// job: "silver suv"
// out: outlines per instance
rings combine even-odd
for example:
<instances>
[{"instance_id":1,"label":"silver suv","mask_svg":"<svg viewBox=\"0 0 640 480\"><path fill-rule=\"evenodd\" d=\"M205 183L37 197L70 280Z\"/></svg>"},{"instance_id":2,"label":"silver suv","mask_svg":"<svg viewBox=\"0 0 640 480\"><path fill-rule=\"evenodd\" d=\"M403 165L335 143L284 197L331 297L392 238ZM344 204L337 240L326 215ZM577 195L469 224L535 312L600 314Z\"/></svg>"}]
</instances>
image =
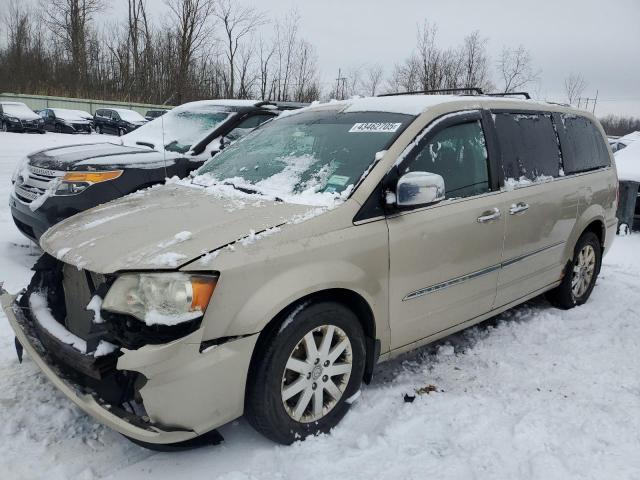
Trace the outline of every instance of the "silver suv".
<instances>
[{"instance_id":1,"label":"silver suv","mask_svg":"<svg viewBox=\"0 0 640 480\"><path fill-rule=\"evenodd\" d=\"M16 334L19 355L23 348L57 387L89 414L133 440L149 445L189 442L244 414L255 428L273 440L287 444L311 434L327 431L339 422L378 363L451 334L546 292L552 304L563 309L586 303L594 287L604 253L608 251L616 233L617 174L602 128L590 114L558 105L484 96L407 96L367 98L311 106L269 122L210 160L187 180L175 180L73 216L46 232L40 242L46 253L38 262L30 286L18 296L5 295L1 301Z\"/></svg>"}]
</instances>

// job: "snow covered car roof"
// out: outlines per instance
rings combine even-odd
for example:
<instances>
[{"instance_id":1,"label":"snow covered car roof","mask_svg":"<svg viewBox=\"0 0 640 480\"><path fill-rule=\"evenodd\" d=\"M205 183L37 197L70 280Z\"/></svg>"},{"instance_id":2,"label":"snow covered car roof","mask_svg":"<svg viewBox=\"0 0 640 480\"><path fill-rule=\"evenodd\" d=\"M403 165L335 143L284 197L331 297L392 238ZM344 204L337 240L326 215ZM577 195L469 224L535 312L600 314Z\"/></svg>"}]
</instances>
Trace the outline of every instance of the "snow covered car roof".
<instances>
[{"instance_id":1,"label":"snow covered car roof","mask_svg":"<svg viewBox=\"0 0 640 480\"><path fill-rule=\"evenodd\" d=\"M614 156L619 180L633 181L640 182L640 141L636 141L634 142L630 142L627 147L616 152Z\"/></svg>"},{"instance_id":2,"label":"snow covered car roof","mask_svg":"<svg viewBox=\"0 0 640 480\"><path fill-rule=\"evenodd\" d=\"M379 112L403 114L417 116L432 108L445 104L455 102L465 102L469 104L467 108L480 108L486 104L499 104L525 106L538 110L540 109L553 110L563 107L559 105L537 101L512 98L476 95L438 95L409 94L405 95L355 98L347 100L334 100L324 103L315 102L308 107L290 112L284 112L281 116L293 115L305 111L318 108L336 108L346 113L359 112Z\"/></svg>"}]
</instances>

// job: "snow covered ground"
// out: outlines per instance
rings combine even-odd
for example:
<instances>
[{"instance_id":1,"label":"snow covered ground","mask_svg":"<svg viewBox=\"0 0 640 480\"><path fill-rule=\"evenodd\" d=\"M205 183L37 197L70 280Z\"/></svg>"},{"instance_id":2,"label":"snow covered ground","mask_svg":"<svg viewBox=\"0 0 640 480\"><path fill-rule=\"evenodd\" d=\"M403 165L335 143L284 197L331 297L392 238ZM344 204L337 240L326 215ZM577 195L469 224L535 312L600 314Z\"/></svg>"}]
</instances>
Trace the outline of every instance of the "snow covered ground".
<instances>
[{"instance_id":1,"label":"snow covered ground","mask_svg":"<svg viewBox=\"0 0 640 480\"><path fill-rule=\"evenodd\" d=\"M130 479L220 478L228 480L314 478L472 479L640 479L640 241L638 234L618 238L606 259L593 296L586 305L564 313L551 307L541 298L446 340L380 366L372 385L366 387L346 418L332 433L287 447L274 445L253 431L243 419L220 429L227 442L220 446L179 453L154 453L141 448L83 414L50 385L28 358L19 366L14 352L13 337L4 315L0 314L0 477L15 479L123 478ZM108 139L48 134L43 136L0 133L0 279L9 291L17 291L30 279L29 268L39 253L14 228L6 201L9 190L9 179L17 158L43 145ZM435 391L418 395L413 403L403 401L404 394L432 385Z\"/></svg>"}]
</instances>

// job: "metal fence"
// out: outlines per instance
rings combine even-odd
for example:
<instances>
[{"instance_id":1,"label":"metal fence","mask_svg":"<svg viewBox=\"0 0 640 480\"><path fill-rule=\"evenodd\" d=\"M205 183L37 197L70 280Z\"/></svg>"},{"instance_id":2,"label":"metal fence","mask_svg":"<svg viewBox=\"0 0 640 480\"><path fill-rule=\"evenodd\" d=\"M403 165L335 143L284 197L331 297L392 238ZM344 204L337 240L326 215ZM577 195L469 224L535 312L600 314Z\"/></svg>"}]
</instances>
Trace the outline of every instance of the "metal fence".
<instances>
[{"instance_id":1,"label":"metal fence","mask_svg":"<svg viewBox=\"0 0 640 480\"><path fill-rule=\"evenodd\" d=\"M83 110L88 112L94 115L96 109L113 107L131 109L143 115L149 110L154 109L163 109L172 108L171 106L123 102L112 102L100 100L71 98L50 96L6 93L0 93L0 101L12 101L24 103L33 110L37 110L47 108L61 108Z\"/></svg>"}]
</instances>

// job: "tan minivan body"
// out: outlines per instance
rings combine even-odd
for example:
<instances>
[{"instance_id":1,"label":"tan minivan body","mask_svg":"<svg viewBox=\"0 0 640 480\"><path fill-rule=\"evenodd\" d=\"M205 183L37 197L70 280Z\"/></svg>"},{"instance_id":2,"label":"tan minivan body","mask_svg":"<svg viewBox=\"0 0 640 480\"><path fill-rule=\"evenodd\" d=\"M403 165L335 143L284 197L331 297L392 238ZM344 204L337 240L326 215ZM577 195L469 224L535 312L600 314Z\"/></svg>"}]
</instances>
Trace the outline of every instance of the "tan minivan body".
<instances>
[{"instance_id":1,"label":"tan minivan body","mask_svg":"<svg viewBox=\"0 0 640 480\"><path fill-rule=\"evenodd\" d=\"M367 202L391 169L410 153L420 139L443 120L462 114L507 110L582 116L595 124L604 138L602 128L590 114L553 104L485 97L415 96L416 104L425 104L420 115L401 133L342 204L319 212L317 208L266 200L234 210L230 200L183 185L169 185L130 196L67 219L44 234L41 243L44 251L68 264L99 274L167 269L154 261L164 250L155 248L180 231L192 232L188 241L165 248L183 257L177 269L186 273L219 272L218 282L199 329L170 343L120 350L116 369L142 373L147 380L138 390L148 417L142 425L123 417L90 392L81 393L51 365L34 337L25 330L23 314L14 305L15 297L5 295L1 301L20 343L54 384L89 414L127 436L147 443L174 443L193 438L243 415L247 380L257 347L269 325L294 307L315 298L337 299L356 312L367 338L367 366L382 361L461 330L560 285L580 236L587 230L596 233L606 254L615 236L617 179L613 160L607 167L551 179L507 185L503 178L498 188L479 195L445 200L420 208L362 215ZM278 225L280 230L251 242L241 242L252 230L259 232ZM350 101L310 107L318 110L344 108ZM375 99L370 110L384 109L384 99ZM212 340L212 348L201 348Z\"/></svg>"}]
</instances>

